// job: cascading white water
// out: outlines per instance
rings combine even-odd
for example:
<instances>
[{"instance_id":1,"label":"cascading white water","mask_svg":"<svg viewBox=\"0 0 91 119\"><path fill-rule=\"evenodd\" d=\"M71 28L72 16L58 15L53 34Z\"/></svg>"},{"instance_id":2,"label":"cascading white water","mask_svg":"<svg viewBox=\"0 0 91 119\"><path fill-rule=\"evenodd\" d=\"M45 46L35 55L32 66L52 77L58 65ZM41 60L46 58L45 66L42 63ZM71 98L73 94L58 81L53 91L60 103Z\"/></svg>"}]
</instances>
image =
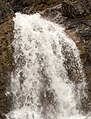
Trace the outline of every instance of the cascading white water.
<instances>
[{"instance_id":1,"label":"cascading white water","mask_svg":"<svg viewBox=\"0 0 91 119\"><path fill-rule=\"evenodd\" d=\"M6 115L7 119L85 119L85 117L80 114L80 107L81 99L84 94L84 85L85 87L84 76L82 69L81 62L79 57L79 53L75 44L65 33L63 28L58 25L48 21L44 19L38 14L31 15L31 16L18 13L16 13L16 17L14 19L14 40L12 44L14 48L14 57L16 68L14 72L12 72L11 77L11 91L13 95L13 108L11 112L10 112ZM77 84L74 82L78 82Z\"/></svg>"}]
</instances>

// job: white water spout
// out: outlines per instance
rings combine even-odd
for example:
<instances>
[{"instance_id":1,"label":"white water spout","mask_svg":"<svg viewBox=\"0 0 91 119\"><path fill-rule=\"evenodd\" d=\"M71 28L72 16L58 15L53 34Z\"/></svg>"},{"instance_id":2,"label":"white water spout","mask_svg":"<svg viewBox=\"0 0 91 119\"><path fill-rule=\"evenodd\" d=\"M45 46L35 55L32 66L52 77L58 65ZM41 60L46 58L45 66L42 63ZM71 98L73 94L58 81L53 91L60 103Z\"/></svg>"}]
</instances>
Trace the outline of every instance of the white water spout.
<instances>
[{"instance_id":1,"label":"white water spout","mask_svg":"<svg viewBox=\"0 0 91 119\"><path fill-rule=\"evenodd\" d=\"M79 56L79 52L74 42L65 34L64 29L60 26L44 19L38 14L31 15L31 16L18 13L16 13L16 17L14 19L14 40L12 44L14 48L14 57L16 68L14 72L12 72L11 77L11 91L13 95L13 108L11 112L10 112L6 115L7 119L85 119L85 117L80 114L81 99L85 95L84 92L85 82L84 75L82 71L81 61L80 60Z\"/></svg>"}]
</instances>

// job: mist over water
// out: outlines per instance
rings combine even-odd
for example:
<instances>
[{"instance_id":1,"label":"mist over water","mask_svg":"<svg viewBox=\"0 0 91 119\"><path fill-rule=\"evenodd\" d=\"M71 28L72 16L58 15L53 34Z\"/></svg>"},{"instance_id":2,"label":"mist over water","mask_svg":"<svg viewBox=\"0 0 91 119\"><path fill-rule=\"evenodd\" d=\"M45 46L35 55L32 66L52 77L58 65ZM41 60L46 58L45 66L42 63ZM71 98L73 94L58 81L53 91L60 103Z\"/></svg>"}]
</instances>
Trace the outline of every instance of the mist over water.
<instances>
[{"instance_id":1,"label":"mist over water","mask_svg":"<svg viewBox=\"0 0 91 119\"><path fill-rule=\"evenodd\" d=\"M86 119L84 118L86 117L81 114L81 101L82 99L85 95L84 91L85 83L84 72L83 74L81 62L79 56L79 52L74 42L65 34L64 29L60 26L44 19L38 14L31 15L31 16L18 13L16 13L16 17L12 20L14 20L14 40L12 44L14 48L14 58L16 67L14 71L11 74L11 92L13 96L13 109L6 115L7 119Z\"/></svg>"}]
</instances>

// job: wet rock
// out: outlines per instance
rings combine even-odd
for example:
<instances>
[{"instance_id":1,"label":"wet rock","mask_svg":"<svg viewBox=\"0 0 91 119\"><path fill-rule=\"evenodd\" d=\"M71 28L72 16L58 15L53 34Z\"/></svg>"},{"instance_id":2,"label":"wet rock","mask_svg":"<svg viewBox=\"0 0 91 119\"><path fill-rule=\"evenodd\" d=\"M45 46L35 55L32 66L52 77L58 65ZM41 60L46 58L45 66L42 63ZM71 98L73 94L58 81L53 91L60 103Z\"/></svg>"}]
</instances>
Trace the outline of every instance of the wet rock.
<instances>
[{"instance_id":1,"label":"wet rock","mask_svg":"<svg viewBox=\"0 0 91 119\"><path fill-rule=\"evenodd\" d=\"M11 97L6 95L5 94L7 89L9 88L10 84L10 73L13 69L13 55L12 57L13 50L10 44L12 43L13 39L13 22L14 21L10 20L8 21L7 21L1 24L0 27L0 112L5 113L6 113L10 110L11 106Z\"/></svg>"},{"instance_id":2,"label":"wet rock","mask_svg":"<svg viewBox=\"0 0 91 119\"><path fill-rule=\"evenodd\" d=\"M91 44L88 48L88 50L89 60L91 63Z\"/></svg>"},{"instance_id":3,"label":"wet rock","mask_svg":"<svg viewBox=\"0 0 91 119\"><path fill-rule=\"evenodd\" d=\"M72 5L65 2L62 2L62 15L70 18L75 18L79 16L80 18L80 14L74 7L73 5L72 7Z\"/></svg>"},{"instance_id":4,"label":"wet rock","mask_svg":"<svg viewBox=\"0 0 91 119\"><path fill-rule=\"evenodd\" d=\"M5 119L4 113L6 113L10 110L11 106L11 102L12 100L11 96L7 96L6 94L6 90L9 88L10 84L10 73L13 69L13 58L12 53L13 55L13 50L10 44L12 43L13 39L13 23L12 18L14 15L14 13L11 8L9 3L8 3L4 1L0 1L0 119Z\"/></svg>"},{"instance_id":5,"label":"wet rock","mask_svg":"<svg viewBox=\"0 0 91 119\"><path fill-rule=\"evenodd\" d=\"M91 39L91 26L89 26L82 24L82 25L79 29L78 35L79 33L82 40L84 40L85 43L89 43L88 42L90 43ZM88 21L87 20L87 22L88 22ZM83 25L84 25L84 26L83 27Z\"/></svg>"},{"instance_id":6,"label":"wet rock","mask_svg":"<svg viewBox=\"0 0 91 119\"><path fill-rule=\"evenodd\" d=\"M69 18L69 15L67 16L68 15L63 16L63 14L61 12L62 8L62 4L60 4L52 8L49 8L43 11L42 14L47 19L48 19L61 25L61 24L65 27L65 31L69 36L69 37L73 39L77 46L80 52L80 56L83 64L84 71L86 75L87 89L87 91L88 99L84 99L82 102L82 107L84 112L88 113L91 107L91 89L90 91L91 85L91 50L90 52L91 48L90 49L91 45L91 21L86 19L85 20L84 16L82 16L83 18L74 18L76 17L76 13L74 17L74 15ZM67 11L65 11L67 15L68 14ZM56 11L54 12L52 14L52 11ZM79 11L78 13L80 13ZM71 13L71 10L70 11Z\"/></svg>"},{"instance_id":7,"label":"wet rock","mask_svg":"<svg viewBox=\"0 0 91 119\"><path fill-rule=\"evenodd\" d=\"M12 9L11 8L10 4L4 1L0 1L0 24L4 22L9 20L10 19L14 16L14 13Z\"/></svg>"},{"instance_id":8,"label":"wet rock","mask_svg":"<svg viewBox=\"0 0 91 119\"><path fill-rule=\"evenodd\" d=\"M30 8L32 6L35 1L36 0L12 0L11 5L14 12L24 11L23 10L24 8L29 6Z\"/></svg>"},{"instance_id":9,"label":"wet rock","mask_svg":"<svg viewBox=\"0 0 91 119\"><path fill-rule=\"evenodd\" d=\"M38 1L34 0L11 0L11 3L10 1L13 11L16 12L21 12L27 14L35 13L46 9L46 8L50 8L60 3L60 1L58 0L47 0L49 1L45 0L36 0Z\"/></svg>"},{"instance_id":10,"label":"wet rock","mask_svg":"<svg viewBox=\"0 0 91 119\"><path fill-rule=\"evenodd\" d=\"M90 15L91 11L90 12L91 5L90 5L88 0L81 0L83 1L75 0L63 0L62 3L62 12L63 16L65 16L69 18L81 18L85 16Z\"/></svg>"}]
</instances>

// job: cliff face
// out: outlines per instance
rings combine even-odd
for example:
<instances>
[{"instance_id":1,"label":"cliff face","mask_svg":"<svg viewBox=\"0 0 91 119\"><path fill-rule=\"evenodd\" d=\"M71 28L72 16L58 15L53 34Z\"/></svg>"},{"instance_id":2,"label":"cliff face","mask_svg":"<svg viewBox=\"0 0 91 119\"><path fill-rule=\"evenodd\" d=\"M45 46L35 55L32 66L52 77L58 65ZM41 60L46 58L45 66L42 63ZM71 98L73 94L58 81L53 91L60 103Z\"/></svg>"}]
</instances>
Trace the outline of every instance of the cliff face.
<instances>
[{"instance_id":1,"label":"cliff face","mask_svg":"<svg viewBox=\"0 0 91 119\"><path fill-rule=\"evenodd\" d=\"M13 39L13 24L12 17L14 16L14 12L16 12L20 11L20 12L29 14L34 13L37 11L41 11L41 15L52 21L62 25L66 28L65 30L70 37L75 41L80 51L81 55L80 55L84 66L84 70L86 75L88 87L87 94L88 92L88 100L83 105L84 111L88 112L90 110L91 106L91 88L90 90L91 84L91 1L89 0L61 0L63 1L55 0L48 0L50 1L44 0L36 0L38 1L32 0L6 0L4 1L0 1L1 6L0 7L0 117L1 115L0 119L5 118L4 116L3 118L3 113L7 113L11 108L11 104L12 96L8 95L5 95L5 92L8 87L8 91L9 90L10 80L10 73L14 68L13 53L13 49L10 44L12 43Z\"/></svg>"}]
</instances>

